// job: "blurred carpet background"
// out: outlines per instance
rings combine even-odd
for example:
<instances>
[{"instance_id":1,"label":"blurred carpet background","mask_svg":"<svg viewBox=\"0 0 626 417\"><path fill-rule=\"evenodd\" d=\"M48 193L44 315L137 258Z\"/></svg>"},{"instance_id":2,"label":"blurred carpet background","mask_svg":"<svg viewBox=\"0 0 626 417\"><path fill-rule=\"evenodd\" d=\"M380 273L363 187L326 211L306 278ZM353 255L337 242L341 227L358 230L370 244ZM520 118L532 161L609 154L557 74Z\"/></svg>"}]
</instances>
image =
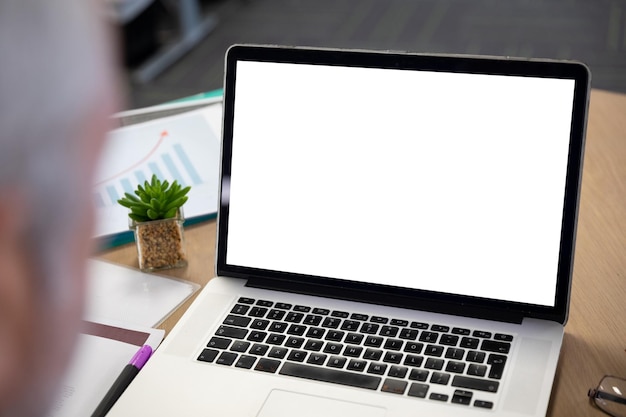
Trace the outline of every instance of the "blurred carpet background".
<instances>
[{"instance_id":1,"label":"blurred carpet background","mask_svg":"<svg viewBox=\"0 0 626 417\"><path fill-rule=\"evenodd\" d=\"M201 0L203 15L214 14L219 21L215 29L187 54L150 82L139 83L130 75L147 57L177 36L177 22L167 5L157 1L142 17L143 23L123 38L126 50L141 36L152 36L149 48L134 53L127 65L129 94L127 107L134 108L152 105L222 87L224 53L233 43L262 43L291 45L394 50L418 52L459 53L571 59L584 62L591 68L594 88L626 93L626 0Z\"/></svg>"}]
</instances>

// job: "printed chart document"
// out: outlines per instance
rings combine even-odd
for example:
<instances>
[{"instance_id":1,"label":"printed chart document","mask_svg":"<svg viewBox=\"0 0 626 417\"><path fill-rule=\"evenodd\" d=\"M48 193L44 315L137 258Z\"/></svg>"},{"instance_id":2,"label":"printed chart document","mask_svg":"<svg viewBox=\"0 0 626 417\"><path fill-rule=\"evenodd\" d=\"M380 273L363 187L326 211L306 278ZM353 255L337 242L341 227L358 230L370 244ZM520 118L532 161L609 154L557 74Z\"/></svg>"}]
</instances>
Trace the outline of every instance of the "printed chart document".
<instances>
[{"instance_id":1,"label":"printed chart document","mask_svg":"<svg viewBox=\"0 0 626 417\"><path fill-rule=\"evenodd\" d=\"M109 133L96 171L93 198L96 208L96 226L95 237L106 244L111 245L131 242L133 237L128 225L128 209L118 204L117 200L124 196L126 192L133 194L138 184L142 184L156 174L159 179L171 182L175 180L184 187L191 186L191 190L188 195L189 199L183 208L187 224L210 218L216 214L219 170L222 105L220 101L199 109L176 115L118 128Z\"/></svg>"}]
</instances>

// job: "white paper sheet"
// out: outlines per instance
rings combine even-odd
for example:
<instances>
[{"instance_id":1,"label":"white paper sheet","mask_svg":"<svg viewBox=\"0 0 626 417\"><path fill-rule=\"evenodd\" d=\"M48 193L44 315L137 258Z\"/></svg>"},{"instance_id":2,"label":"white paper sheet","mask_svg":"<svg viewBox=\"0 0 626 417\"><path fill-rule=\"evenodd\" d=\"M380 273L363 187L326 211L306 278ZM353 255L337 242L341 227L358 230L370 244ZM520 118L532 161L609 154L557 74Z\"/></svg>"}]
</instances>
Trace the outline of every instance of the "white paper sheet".
<instances>
[{"instance_id":1,"label":"white paper sheet","mask_svg":"<svg viewBox=\"0 0 626 417\"><path fill-rule=\"evenodd\" d=\"M159 324L184 301L199 289L200 285L187 281L174 279L150 273L144 273L138 270L95 259L90 259L89 263L85 319L93 321L115 321L129 325L154 327Z\"/></svg>"}]
</instances>

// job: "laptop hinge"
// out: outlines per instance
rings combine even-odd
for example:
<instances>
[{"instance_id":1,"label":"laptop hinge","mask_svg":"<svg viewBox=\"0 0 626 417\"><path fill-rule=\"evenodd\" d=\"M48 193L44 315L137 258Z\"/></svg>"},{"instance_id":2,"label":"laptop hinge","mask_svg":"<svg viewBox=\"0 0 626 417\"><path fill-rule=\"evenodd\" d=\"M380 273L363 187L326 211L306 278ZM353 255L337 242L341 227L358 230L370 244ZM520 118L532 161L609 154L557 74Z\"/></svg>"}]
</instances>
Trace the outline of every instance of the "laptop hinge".
<instances>
[{"instance_id":1,"label":"laptop hinge","mask_svg":"<svg viewBox=\"0 0 626 417\"><path fill-rule=\"evenodd\" d=\"M336 285L310 284L265 278L248 278L246 286L250 287L315 296L381 305L460 316L512 323L521 324L524 318L523 312L506 308L498 309L495 313L493 308L488 309L468 303L446 300L436 296L430 297L411 297L387 293L376 290L370 290L358 289Z\"/></svg>"}]
</instances>

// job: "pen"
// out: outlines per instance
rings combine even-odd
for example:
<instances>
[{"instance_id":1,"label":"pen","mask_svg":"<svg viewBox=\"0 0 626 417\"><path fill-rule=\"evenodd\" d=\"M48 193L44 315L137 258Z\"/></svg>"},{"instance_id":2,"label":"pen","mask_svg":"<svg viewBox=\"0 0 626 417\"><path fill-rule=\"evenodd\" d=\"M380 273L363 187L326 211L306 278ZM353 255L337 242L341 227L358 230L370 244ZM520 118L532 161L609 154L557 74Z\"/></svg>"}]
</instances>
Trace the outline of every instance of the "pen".
<instances>
[{"instance_id":1,"label":"pen","mask_svg":"<svg viewBox=\"0 0 626 417\"><path fill-rule=\"evenodd\" d=\"M91 417L104 417L126 389L150 357L153 351L149 345L145 345L140 348L130 361L124 368L98 406L93 413Z\"/></svg>"}]
</instances>

